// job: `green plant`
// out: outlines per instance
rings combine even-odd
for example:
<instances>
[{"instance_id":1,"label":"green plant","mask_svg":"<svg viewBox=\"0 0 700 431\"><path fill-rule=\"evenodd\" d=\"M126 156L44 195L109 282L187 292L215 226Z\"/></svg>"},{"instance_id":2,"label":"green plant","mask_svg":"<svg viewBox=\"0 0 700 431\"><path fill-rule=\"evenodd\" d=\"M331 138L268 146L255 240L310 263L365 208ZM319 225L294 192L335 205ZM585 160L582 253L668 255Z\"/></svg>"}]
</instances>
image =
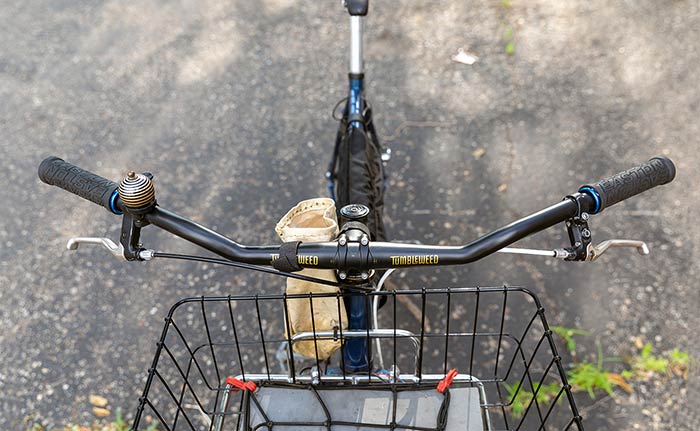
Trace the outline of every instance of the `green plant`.
<instances>
[{"instance_id":1,"label":"green plant","mask_svg":"<svg viewBox=\"0 0 700 431\"><path fill-rule=\"evenodd\" d=\"M645 343L638 356L634 357L630 360L631 369L624 372L624 375L629 378L648 380L656 374L667 375L672 373L680 377L687 378L690 364L690 355L675 348L667 354L667 357L657 356L653 354L653 346L649 343Z\"/></svg>"},{"instance_id":2,"label":"green plant","mask_svg":"<svg viewBox=\"0 0 700 431\"><path fill-rule=\"evenodd\" d=\"M688 353L680 351L675 347L669 354L669 360L672 365L679 365L688 366L690 362L690 357Z\"/></svg>"},{"instance_id":3,"label":"green plant","mask_svg":"<svg viewBox=\"0 0 700 431\"><path fill-rule=\"evenodd\" d=\"M566 343L567 349L572 355L576 356L576 342L574 336L580 335L581 336L589 336L592 334L588 331L572 328L568 328L560 326L551 326L550 329L556 334L562 338Z\"/></svg>"},{"instance_id":4,"label":"green plant","mask_svg":"<svg viewBox=\"0 0 700 431\"><path fill-rule=\"evenodd\" d=\"M120 409L117 409L115 416L115 420L112 422L107 422L97 421L90 425L83 425L71 424L63 426L59 429L62 431L129 431L130 427L125 420ZM39 423L35 423L26 431L46 431L45 427ZM145 431L157 431L157 423L152 423Z\"/></svg>"},{"instance_id":5,"label":"green plant","mask_svg":"<svg viewBox=\"0 0 700 431\"><path fill-rule=\"evenodd\" d=\"M652 354L653 348L650 343L646 343L641 352L637 362L636 367L642 371L654 373L665 373L668 371L669 361L664 358L656 356Z\"/></svg>"},{"instance_id":6,"label":"green plant","mask_svg":"<svg viewBox=\"0 0 700 431\"><path fill-rule=\"evenodd\" d=\"M505 49L506 54L511 55L515 54L515 44L513 40L513 36L514 32L512 27L509 26L505 28L504 34L504 38L506 42Z\"/></svg>"},{"instance_id":7,"label":"green plant","mask_svg":"<svg viewBox=\"0 0 700 431\"><path fill-rule=\"evenodd\" d=\"M549 384L542 386L538 383L533 384L534 391L532 392L522 389L520 383L514 386L504 384L511 401L510 407L511 413L515 418L519 418L524 415L534 397L538 403L546 405L552 400L556 398L562 388L556 381Z\"/></svg>"},{"instance_id":8,"label":"green plant","mask_svg":"<svg viewBox=\"0 0 700 431\"><path fill-rule=\"evenodd\" d=\"M676 347L669 353L668 357L671 367L675 366L688 367L690 364L690 355L686 352L679 351Z\"/></svg>"},{"instance_id":9,"label":"green plant","mask_svg":"<svg viewBox=\"0 0 700 431\"><path fill-rule=\"evenodd\" d=\"M679 351L676 347L669 354L669 363L670 369L675 375L684 379L688 378L690 366L690 356L688 353Z\"/></svg>"},{"instance_id":10,"label":"green plant","mask_svg":"<svg viewBox=\"0 0 700 431\"><path fill-rule=\"evenodd\" d=\"M597 363L583 361L575 365L567 374L568 379L575 391L586 391L593 400L596 396L595 391L602 390L612 397L614 397L613 386L618 386L631 393L632 389L627 382L624 375L609 372L604 366L604 362L616 361L616 358L603 358L601 343L597 343L598 351L598 358Z\"/></svg>"}]
</instances>

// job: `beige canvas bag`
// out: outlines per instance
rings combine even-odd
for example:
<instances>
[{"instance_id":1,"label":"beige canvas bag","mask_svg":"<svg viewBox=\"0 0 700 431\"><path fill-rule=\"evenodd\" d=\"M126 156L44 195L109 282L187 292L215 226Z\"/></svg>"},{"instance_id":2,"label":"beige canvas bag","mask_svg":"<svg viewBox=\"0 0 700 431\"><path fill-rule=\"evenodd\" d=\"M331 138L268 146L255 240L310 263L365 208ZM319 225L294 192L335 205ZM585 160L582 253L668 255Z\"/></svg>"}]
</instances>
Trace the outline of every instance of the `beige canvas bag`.
<instances>
[{"instance_id":1,"label":"beige canvas bag","mask_svg":"<svg viewBox=\"0 0 700 431\"><path fill-rule=\"evenodd\" d=\"M334 240L339 233L334 200L326 198L317 198L302 201L289 211L277 224L275 230L284 242L300 241L305 242L321 242ZM335 297L313 299L313 325L311 317L311 302L307 299L287 299L287 306L290 331L289 337L300 332L312 332L315 325L316 331L330 331L340 328L347 329L347 317L342 299L339 307ZM340 346L340 341L326 340L317 340L316 344L311 340L294 343L294 350L298 353L314 359L317 351L320 360L330 357ZM331 293L339 292L337 287L289 278L287 278L286 294ZM326 270L307 268L297 273L307 276L336 282L334 270ZM337 309L340 308L340 316Z\"/></svg>"}]
</instances>

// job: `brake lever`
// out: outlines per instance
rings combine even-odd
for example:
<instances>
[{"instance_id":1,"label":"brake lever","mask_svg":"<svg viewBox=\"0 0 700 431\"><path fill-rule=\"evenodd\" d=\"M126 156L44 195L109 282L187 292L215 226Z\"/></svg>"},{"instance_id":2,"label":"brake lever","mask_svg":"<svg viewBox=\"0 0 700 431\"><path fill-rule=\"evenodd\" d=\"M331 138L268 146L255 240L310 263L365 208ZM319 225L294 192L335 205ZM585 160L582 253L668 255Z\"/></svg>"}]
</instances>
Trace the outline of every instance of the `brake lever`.
<instances>
[{"instance_id":1,"label":"brake lever","mask_svg":"<svg viewBox=\"0 0 700 431\"><path fill-rule=\"evenodd\" d=\"M627 247L635 247L640 255L648 255L650 252L648 245L644 241L632 240L610 239L602 242L595 246L590 243L587 247L587 253L585 261L595 261L610 248ZM551 257L564 260L575 258L575 253L564 248L560 248L552 250L534 249L522 248L506 247L497 251L500 253L519 254Z\"/></svg>"},{"instance_id":2,"label":"brake lever","mask_svg":"<svg viewBox=\"0 0 700 431\"><path fill-rule=\"evenodd\" d=\"M74 237L69 239L66 245L68 250L77 250L81 244L89 244L102 245L114 256L124 260L128 260L127 259L124 253L124 248L122 244L117 244L110 239L105 237ZM154 250L148 249L140 249L138 252L138 260L147 261L151 260L155 254Z\"/></svg>"},{"instance_id":3,"label":"brake lever","mask_svg":"<svg viewBox=\"0 0 700 431\"><path fill-rule=\"evenodd\" d=\"M587 248L587 254L586 261L595 261L610 248L623 247L635 247L640 255L648 255L650 252L648 245L644 241L634 240L612 239L601 242L595 246L589 244Z\"/></svg>"},{"instance_id":4,"label":"brake lever","mask_svg":"<svg viewBox=\"0 0 700 431\"><path fill-rule=\"evenodd\" d=\"M94 244L103 246L113 255L122 259L126 260L124 253L124 247L120 244L118 245L109 238L101 237L74 237L69 239L66 245L68 250L77 250L81 244Z\"/></svg>"}]
</instances>

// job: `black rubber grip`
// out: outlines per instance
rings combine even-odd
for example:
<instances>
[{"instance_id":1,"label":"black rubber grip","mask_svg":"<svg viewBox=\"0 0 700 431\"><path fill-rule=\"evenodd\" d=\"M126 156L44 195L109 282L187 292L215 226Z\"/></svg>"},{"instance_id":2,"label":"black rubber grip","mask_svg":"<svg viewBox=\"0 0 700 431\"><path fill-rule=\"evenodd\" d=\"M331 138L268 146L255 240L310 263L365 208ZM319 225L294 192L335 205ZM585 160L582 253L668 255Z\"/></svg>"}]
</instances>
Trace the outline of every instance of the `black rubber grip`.
<instances>
[{"instance_id":1,"label":"black rubber grip","mask_svg":"<svg viewBox=\"0 0 700 431\"><path fill-rule=\"evenodd\" d=\"M59 158L52 156L47 158L39 165L38 172L39 178L46 184L57 186L63 189L104 207L111 212L118 213L112 206L113 202L111 204L112 197L117 187L116 183L94 174L76 166L66 162Z\"/></svg>"},{"instance_id":2,"label":"black rubber grip","mask_svg":"<svg viewBox=\"0 0 700 431\"><path fill-rule=\"evenodd\" d=\"M595 198L599 199L599 204L597 209L592 213L597 213L610 206L657 186L669 183L674 179L676 171L674 163L668 158L662 156L658 156L641 165L627 170L617 174L609 178L590 184L581 187L578 191L591 193L592 189L597 195Z\"/></svg>"}]
</instances>

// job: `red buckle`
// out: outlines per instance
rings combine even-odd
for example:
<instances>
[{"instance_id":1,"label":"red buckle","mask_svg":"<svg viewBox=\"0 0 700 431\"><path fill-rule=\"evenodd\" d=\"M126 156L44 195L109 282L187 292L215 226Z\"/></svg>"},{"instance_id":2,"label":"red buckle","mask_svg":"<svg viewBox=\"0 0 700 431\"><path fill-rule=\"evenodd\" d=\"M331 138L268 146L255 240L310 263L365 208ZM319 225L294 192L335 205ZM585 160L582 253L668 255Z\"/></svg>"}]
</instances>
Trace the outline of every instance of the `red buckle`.
<instances>
[{"instance_id":1,"label":"red buckle","mask_svg":"<svg viewBox=\"0 0 700 431\"><path fill-rule=\"evenodd\" d=\"M234 387L243 390L249 390L253 392L256 391L257 387L255 383L251 381L246 382L233 377L230 377L225 380L226 385ZM231 389L235 392L239 391L236 389Z\"/></svg>"},{"instance_id":2,"label":"red buckle","mask_svg":"<svg viewBox=\"0 0 700 431\"><path fill-rule=\"evenodd\" d=\"M445 377L445 378L440 381L437 386L437 391L441 393L445 393L443 392L448 389L451 385L454 379L457 375L458 373L457 369L453 369L448 372L448 373Z\"/></svg>"}]
</instances>

